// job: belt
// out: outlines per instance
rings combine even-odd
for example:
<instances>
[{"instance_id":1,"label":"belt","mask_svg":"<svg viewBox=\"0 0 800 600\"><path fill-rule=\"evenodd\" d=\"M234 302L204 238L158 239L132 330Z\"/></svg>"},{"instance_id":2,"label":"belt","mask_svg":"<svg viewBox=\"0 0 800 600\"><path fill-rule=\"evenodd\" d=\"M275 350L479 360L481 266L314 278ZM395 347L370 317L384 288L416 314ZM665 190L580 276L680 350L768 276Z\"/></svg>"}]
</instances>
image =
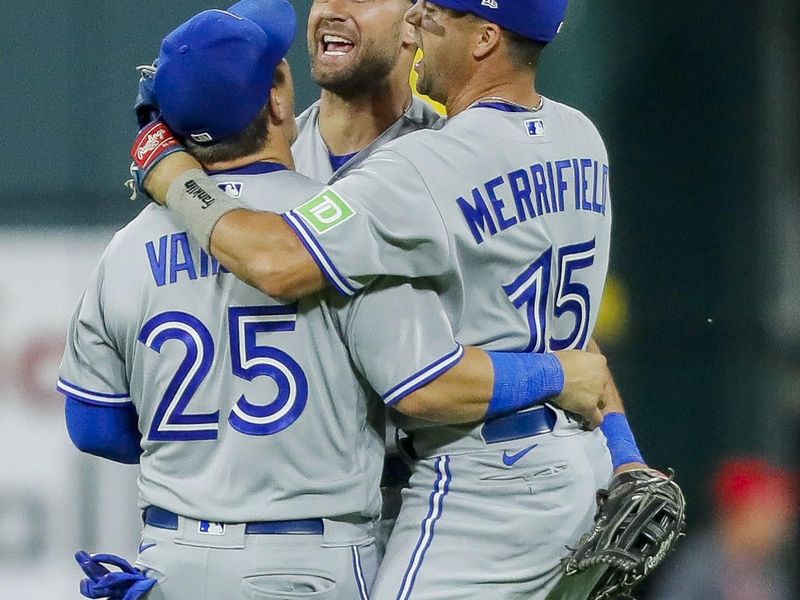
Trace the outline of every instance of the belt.
<instances>
[{"instance_id":1,"label":"belt","mask_svg":"<svg viewBox=\"0 0 800 600\"><path fill-rule=\"evenodd\" d=\"M528 410L497 418L487 422L481 427L481 434L487 444L492 443L506 442L552 432L557 421L556 411L545 405L541 405Z\"/></svg>"},{"instance_id":2,"label":"belt","mask_svg":"<svg viewBox=\"0 0 800 600\"><path fill-rule=\"evenodd\" d=\"M321 518L308 519L277 521L265 521L249 522L245 524L245 534L323 535L324 531L324 526ZM170 511L154 506L148 506L143 513L143 520L145 524L162 529L178 530L179 515ZM201 523L213 523L208 521L197 520Z\"/></svg>"},{"instance_id":3,"label":"belt","mask_svg":"<svg viewBox=\"0 0 800 600\"><path fill-rule=\"evenodd\" d=\"M397 448L402 448L413 459L425 459L444 454L458 454L474 452L490 449L493 444L505 443L553 432L564 417L558 416L565 414L547 405L539 405L534 408L497 418L477 426L469 424L462 427L454 426L421 428L409 432L409 438L400 438Z\"/></svg>"}]
</instances>

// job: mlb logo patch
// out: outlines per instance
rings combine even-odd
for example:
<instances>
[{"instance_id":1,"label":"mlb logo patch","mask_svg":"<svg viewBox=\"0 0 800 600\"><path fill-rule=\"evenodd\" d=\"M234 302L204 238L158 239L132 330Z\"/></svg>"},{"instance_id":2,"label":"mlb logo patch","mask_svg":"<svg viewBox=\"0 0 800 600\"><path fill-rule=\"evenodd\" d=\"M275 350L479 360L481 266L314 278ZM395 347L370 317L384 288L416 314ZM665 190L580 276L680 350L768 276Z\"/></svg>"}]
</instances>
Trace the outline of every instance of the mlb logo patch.
<instances>
[{"instance_id":1,"label":"mlb logo patch","mask_svg":"<svg viewBox=\"0 0 800 600\"><path fill-rule=\"evenodd\" d=\"M225 524L221 523L206 521L199 521L198 526L198 532L203 534L212 535L224 535L225 531Z\"/></svg>"},{"instance_id":2,"label":"mlb logo patch","mask_svg":"<svg viewBox=\"0 0 800 600\"><path fill-rule=\"evenodd\" d=\"M496 9L498 8L498 4L497 0L482 0L481 5L492 9Z\"/></svg>"},{"instance_id":3,"label":"mlb logo patch","mask_svg":"<svg viewBox=\"0 0 800 600\"><path fill-rule=\"evenodd\" d=\"M525 121L525 126L529 137L541 137L545 135L545 130L544 123L542 119L531 119Z\"/></svg>"},{"instance_id":4,"label":"mlb logo patch","mask_svg":"<svg viewBox=\"0 0 800 600\"><path fill-rule=\"evenodd\" d=\"M233 198L238 198L241 196L242 186L242 182L221 182L217 184L219 189L227 195Z\"/></svg>"}]
</instances>

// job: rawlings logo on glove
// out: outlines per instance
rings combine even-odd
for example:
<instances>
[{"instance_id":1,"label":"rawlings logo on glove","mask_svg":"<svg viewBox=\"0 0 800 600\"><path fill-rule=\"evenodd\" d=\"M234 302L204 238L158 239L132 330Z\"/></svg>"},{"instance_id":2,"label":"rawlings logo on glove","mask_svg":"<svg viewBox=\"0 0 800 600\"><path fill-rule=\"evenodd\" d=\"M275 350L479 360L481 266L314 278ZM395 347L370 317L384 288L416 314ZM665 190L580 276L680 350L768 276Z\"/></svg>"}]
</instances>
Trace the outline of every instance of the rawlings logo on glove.
<instances>
[{"instance_id":1,"label":"rawlings logo on glove","mask_svg":"<svg viewBox=\"0 0 800 600\"><path fill-rule=\"evenodd\" d=\"M565 575L548 596L546 600L621 600L628 597L634 586L655 569L674 548L677 541L685 534L685 498L672 473L668 476L652 469L636 469L619 473L612 478L608 490L600 490L597 495L598 508L592 528L580 540L577 546L563 562Z\"/></svg>"},{"instance_id":2,"label":"rawlings logo on glove","mask_svg":"<svg viewBox=\"0 0 800 600\"><path fill-rule=\"evenodd\" d=\"M132 147L131 155L137 165L141 169L146 170L161 158L163 158L164 153L175 147L180 147L180 144L168 126L162 121L155 121L144 128L140 131Z\"/></svg>"}]
</instances>

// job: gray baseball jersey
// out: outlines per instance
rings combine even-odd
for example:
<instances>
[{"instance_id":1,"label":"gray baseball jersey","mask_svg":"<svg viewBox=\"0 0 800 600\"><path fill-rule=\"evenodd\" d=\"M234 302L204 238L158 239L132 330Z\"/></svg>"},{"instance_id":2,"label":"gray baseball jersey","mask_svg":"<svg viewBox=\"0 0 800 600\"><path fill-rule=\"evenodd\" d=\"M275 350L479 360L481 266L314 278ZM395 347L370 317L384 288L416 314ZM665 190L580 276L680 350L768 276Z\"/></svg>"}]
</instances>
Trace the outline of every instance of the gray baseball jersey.
<instances>
[{"instance_id":1,"label":"gray baseball jersey","mask_svg":"<svg viewBox=\"0 0 800 600\"><path fill-rule=\"evenodd\" d=\"M477 105L449 120L440 131L421 131L406 135L378 149L357 168L325 189L320 195L286 214L286 219L312 251L332 284L342 293L353 294L374 276L388 274L412 277L434 277L459 342L495 350L524 350L539 351L584 348L598 313L608 263L611 215L608 161L603 143L593 124L577 110L545 98L540 111L520 111L514 105L492 102Z\"/></svg>"},{"instance_id":2,"label":"gray baseball jersey","mask_svg":"<svg viewBox=\"0 0 800 600\"><path fill-rule=\"evenodd\" d=\"M312 252L333 286L344 294L354 294L375 277L386 274L432 278L460 342L493 350L552 351L585 347L596 321L608 263L611 216L608 158L602 140L592 123L578 111L545 98L541 110L532 111L499 100L482 102L449 120L440 130L411 133L380 148L357 167L284 217ZM396 421L409 432L418 458L371 597L377 600L510 599L542 600L558 576L560 555L591 525L595 490L609 478L612 468L601 432L583 432L564 412L544 406L491 423L455 426L416 422L398 415ZM538 418L553 420L546 430L535 431L527 425Z\"/></svg>"},{"instance_id":3,"label":"gray baseball jersey","mask_svg":"<svg viewBox=\"0 0 800 600\"><path fill-rule=\"evenodd\" d=\"M364 379L389 403L403 396L457 361L461 353L434 293L383 280L354 304L330 292L329 302L318 296L284 304L237 280L176 226L167 210L152 204L113 238L83 295L70 325L67 347L60 371L59 390L87 402L103 405L135 404L142 438L140 506L155 505L188 517L226 522L312 518L355 514L374 518L381 508L378 486L383 457L382 406L365 390ZM261 163L215 176L221 189L244 200L269 197L288 198L313 195L320 186L293 172L275 170L271 163ZM268 205L251 203L257 209L288 210L291 200L276 200Z\"/></svg>"},{"instance_id":4,"label":"gray baseball jersey","mask_svg":"<svg viewBox=\"0 0 800 600\"><path fill-rule=\"evenodd\" d=\"M440 126L444 121L428 103L414 96L409 107L401 117L371 143L348 159L338 168L334 170L328 148L321 135L319 123L319 100L297 117L298 137L292 147L296 170L318 181L329 182L335 181L363 162L372 152L394 139L411 132ZM387 427L387 460L391 463L386 470L383 489L384 501L379 537L383 541L387 539L394 519L399 509L399 491L406 483L404 467L398 468L400 462L395 445L396 429L390 420Z\"/></svg>"},{"instance_id":5,"label":"gray baseball jersey","mask_svg":"<svg viewBox=\"0 0 800 600\"><path fill-rule=\"evenodd\" d=\"M326 182L335 181L359 165L373 152L390 141L414 131L433 128L441 125L443 120L428 103L414 96L411 104L402 117L371 143L356 154L335 172L332 166L328 149L319 131L319 100L313 104L297 117L298 136L292 148L296 171L317 181Z\"/></svg>"}]
</instances>

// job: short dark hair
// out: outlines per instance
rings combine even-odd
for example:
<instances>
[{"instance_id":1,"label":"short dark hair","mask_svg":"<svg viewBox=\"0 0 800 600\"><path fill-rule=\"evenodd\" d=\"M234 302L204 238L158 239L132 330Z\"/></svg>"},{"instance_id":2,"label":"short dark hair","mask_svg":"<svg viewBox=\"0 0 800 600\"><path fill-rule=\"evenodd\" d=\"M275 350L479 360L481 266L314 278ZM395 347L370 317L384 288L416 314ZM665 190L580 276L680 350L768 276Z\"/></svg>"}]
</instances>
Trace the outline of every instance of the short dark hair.
<instances>
[{"instance_id":1,"label":"short dark hair","mask_svg":"<svg viewBox=\"0 0 800 600\"><path fill-rule=\"evenodd\" d=\"M269 104L265 104L258 116L243 130L234 135L215 143L198 143L189 138L184 138L184 144L191 155L204 165L212 163L232 161L250 155L260 150L268 139Z\"/></svg>"},{"instance_id":2,"label":"short dark hair","mask_svg":"<svg viewBox=\"0 0 800 600\"><path fill-rule=\"evenodd\" d=\"M546 45L546 43L530 39L508 30L504 29L509 55L518 68L536 69L542 52Z\"/></svg>"},{"instance_id":3,"label":"short dark hair","mask_svg":"<svg viewBox=\"0 0 800 600\"><path fill-rule=\"evenodd\" d=\"M270 111L270 95L266 103L254 120L239 132L218 142L207 144L195 142L190 138L185 138L184 143L189 153L203 165L214 163L232 161L252 154L261 150L268 140ZM276 71L274 84L282 84L284 79L280 72Z\"/></svg>"}]
</instances>

